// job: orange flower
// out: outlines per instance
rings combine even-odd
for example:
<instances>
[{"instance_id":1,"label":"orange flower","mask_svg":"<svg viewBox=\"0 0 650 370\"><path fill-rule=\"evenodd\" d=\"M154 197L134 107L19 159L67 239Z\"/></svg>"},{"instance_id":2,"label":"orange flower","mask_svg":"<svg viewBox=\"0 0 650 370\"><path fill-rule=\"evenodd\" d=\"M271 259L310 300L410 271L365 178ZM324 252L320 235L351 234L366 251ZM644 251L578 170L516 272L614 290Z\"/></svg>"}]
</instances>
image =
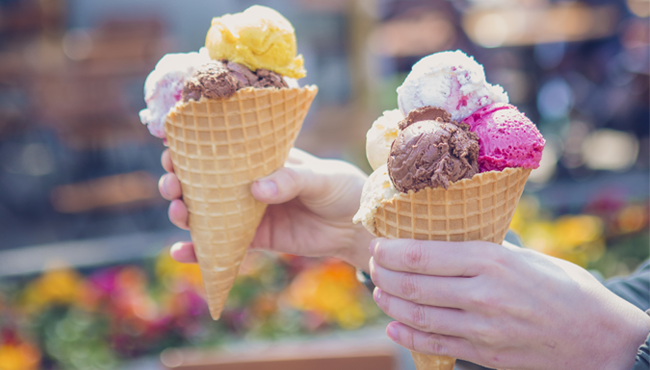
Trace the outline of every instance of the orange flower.
<instances>
[{"instance_id":1,"label":"orange flower","mask_svg":"<svg viewBox=\"0 0 650 370\"><path fill-rule=\"evenodd\" d=\"M307 269L299 274L290 285L286 293L289 303L296 308L303 310L310 310L324 315L328 321L334 321L344 328L351 329L359 327L364 323L366 316L358 297L360 293L360 285L356 280L354 268L344 263L336 260L327 260L323 264Z\"/></svg>"},{"instance_id":2,"label":"orange flower","mask_svg":"<svg viewBox=\"0 0 650 370\"><path fill-rule=\"evenodd\" d=\"M644 206L640 205L632 205L621 210L617 216L617 225L620 232L624 234L626 233L630 233L639 231L648 226L648 208Z\"/></svg>"},{"instance_id":3,"label":"orange flower","mask_svg":"<svg viewBox=\"0 0 650 370\"><path fill-rule=\"evenodd\" d=\"M40 360L40 353L36 347L26 343L20 344L4 344L0 345L0 370L34 370L39 368Z\"/></svg>"}]
</instances>

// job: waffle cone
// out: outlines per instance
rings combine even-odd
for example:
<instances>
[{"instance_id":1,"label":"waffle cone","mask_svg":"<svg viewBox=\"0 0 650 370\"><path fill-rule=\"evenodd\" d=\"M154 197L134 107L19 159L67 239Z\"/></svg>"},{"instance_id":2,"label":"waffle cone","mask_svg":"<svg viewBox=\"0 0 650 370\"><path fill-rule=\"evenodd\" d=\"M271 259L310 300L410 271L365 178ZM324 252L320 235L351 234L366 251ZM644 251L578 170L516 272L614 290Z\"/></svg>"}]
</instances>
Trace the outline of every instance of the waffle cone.
<instances>
[{"instance_id":1,"label":"waffle cone","mask_svg":"<svg viewBox=\"0 0 650 370\"><path fill-rule=\"evenodd\" d=\"M242 261L260 223L267 205L254 199L250 190L253 181L268 175L283 165L294 142L317 91L315 85L301 88L269 89L246 88L238 91L228 99L204 99L178 104L166 118L165 129L175 172L181 183L184 201L189 211L189 227L205 288L207 300L211 315L215 320L219 318Z\"/></svg>"},{"instance_id":2,"label":"waffle cone","mask_svg":"<svg viewBox=\"0 0 650 370\"><path fill-rule=\"evenodd\" d=\"M415 368L418 370L453 370L455 365L455 359L450 357L443 356L425 355L411 350L411 354L415 364Z\"/></svg>"},{"instance_id":3,"label":"waffle cone","mask_svg":"<svg viewBox=\"0 0 650 370\"><path fill-rule=\"evenodd\" d=\"M382 202L375 215L375 234L382 237L393 238L405 238L425 240L457 241L480 240L501 244L505 237L516 208L531 170L520 168L507 168L502 171L491 171L477 174L470 179L464 179L450 185L448 189L440 188L426 188L417 192L400 193L396 197ZM417 370L454 369L455 359L444 356L427 355L411 351L412 356Z\"/></svg>"},{"instance_id":4,"label":"waffle cone","mask_svg":"<svg viewBox=\"0 0 650 370\"><path fill-rule=\"evenodd\" d=\"M425 240L459 241L478 240L488 241L500 244L504 239L519 199L531 170L520 168L507 168L502 171L491 171L477 174L470 179L464 179L450 185L448 189L440 188L426 188L416 192L401 193L394 198L382 202L375 215L375 233L380 236L390 238L405 238Z\"/></svg>"}]
</instances>

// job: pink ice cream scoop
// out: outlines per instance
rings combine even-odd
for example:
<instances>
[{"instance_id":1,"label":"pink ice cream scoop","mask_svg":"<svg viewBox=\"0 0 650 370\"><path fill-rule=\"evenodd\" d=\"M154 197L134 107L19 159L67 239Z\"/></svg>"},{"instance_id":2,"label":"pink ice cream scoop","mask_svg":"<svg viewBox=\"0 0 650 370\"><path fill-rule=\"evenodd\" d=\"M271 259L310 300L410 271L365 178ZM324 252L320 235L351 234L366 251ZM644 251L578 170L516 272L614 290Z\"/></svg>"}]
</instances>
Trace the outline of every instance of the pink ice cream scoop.
<instances>
[{"instance_id":1,"label":"pink ice cream scoop","mask_svg":"<svg viewBox=\"0 0 650 370\"><path fill-rule=\"evenodd\" d=\"M509 104L499 103L493 103L478 110L464 120L463 122L470 125L470 130L476 133L479 139L479 151L478 162L480 172L495 170L500 171L508 167L537 168L541 159L545 141L535 125L522 113L515 107Z\"/></svg>"},{"instance_id":2,"label":"pink ice cream scoop","mask_svg":"<svg viewBox=\"0 0 650 370\"><path fill-rule=\"evenodd\" d=\"M203 48L198 52L166 54L157 64L155 68L148 76L145 82L144 92L147 108L140 111L139 115L142 123L147 125L151 134L157 137L165 139L166 135L164 129L165 118L170 110L181 98L185 80L191 76L200 66L210 61L208 54L207 49Z\"/></svg>"}]
</instances>

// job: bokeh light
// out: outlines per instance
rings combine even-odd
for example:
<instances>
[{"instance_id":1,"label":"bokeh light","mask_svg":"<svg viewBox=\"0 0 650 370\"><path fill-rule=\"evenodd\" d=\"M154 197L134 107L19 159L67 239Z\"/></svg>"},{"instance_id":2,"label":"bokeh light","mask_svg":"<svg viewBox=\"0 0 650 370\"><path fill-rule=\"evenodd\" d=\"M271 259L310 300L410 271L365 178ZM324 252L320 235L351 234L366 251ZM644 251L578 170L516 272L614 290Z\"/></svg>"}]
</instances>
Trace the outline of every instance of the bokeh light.
<instances>
[{"instance_id":1,"label":"bokeh light","mask_svg":"<svg viewBox=\"0 0 650 370\"><path fill-rule=\"evenodd\" d=\"M602 129L594 132L586 137L582 145L582 156L587 166L593 169L602 170L623 170L628 169L636 162L639 146L638 140L634 136L627 133L615 130Z\"/></svg>"}]
</instances>

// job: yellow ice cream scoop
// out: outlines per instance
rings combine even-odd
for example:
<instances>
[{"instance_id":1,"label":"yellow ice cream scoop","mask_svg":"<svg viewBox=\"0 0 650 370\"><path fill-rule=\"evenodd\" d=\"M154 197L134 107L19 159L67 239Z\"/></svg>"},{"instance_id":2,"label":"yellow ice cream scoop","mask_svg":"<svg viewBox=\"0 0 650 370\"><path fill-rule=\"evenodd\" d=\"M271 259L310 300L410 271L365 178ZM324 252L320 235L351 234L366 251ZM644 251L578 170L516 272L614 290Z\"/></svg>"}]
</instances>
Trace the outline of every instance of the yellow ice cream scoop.
<instances>
[{"instance_id":1,"label":"yellow ice cream scoop","mask_svg":"<svg viewBox=\"0 0 650 370\"><path fill-rule=\"evenodd\" d=\"M296 56L297 47L294 28L289 21L276 11L267 7L255 5L241 13L231 14L213 18L211 27L207 33L206 44L210 57L216 60L226 59L233 62L242 64L254 71L258 69L267 69L288 77L297 78L305 77L304 61L302 55Z\"/></svg>"}]
</instances>

